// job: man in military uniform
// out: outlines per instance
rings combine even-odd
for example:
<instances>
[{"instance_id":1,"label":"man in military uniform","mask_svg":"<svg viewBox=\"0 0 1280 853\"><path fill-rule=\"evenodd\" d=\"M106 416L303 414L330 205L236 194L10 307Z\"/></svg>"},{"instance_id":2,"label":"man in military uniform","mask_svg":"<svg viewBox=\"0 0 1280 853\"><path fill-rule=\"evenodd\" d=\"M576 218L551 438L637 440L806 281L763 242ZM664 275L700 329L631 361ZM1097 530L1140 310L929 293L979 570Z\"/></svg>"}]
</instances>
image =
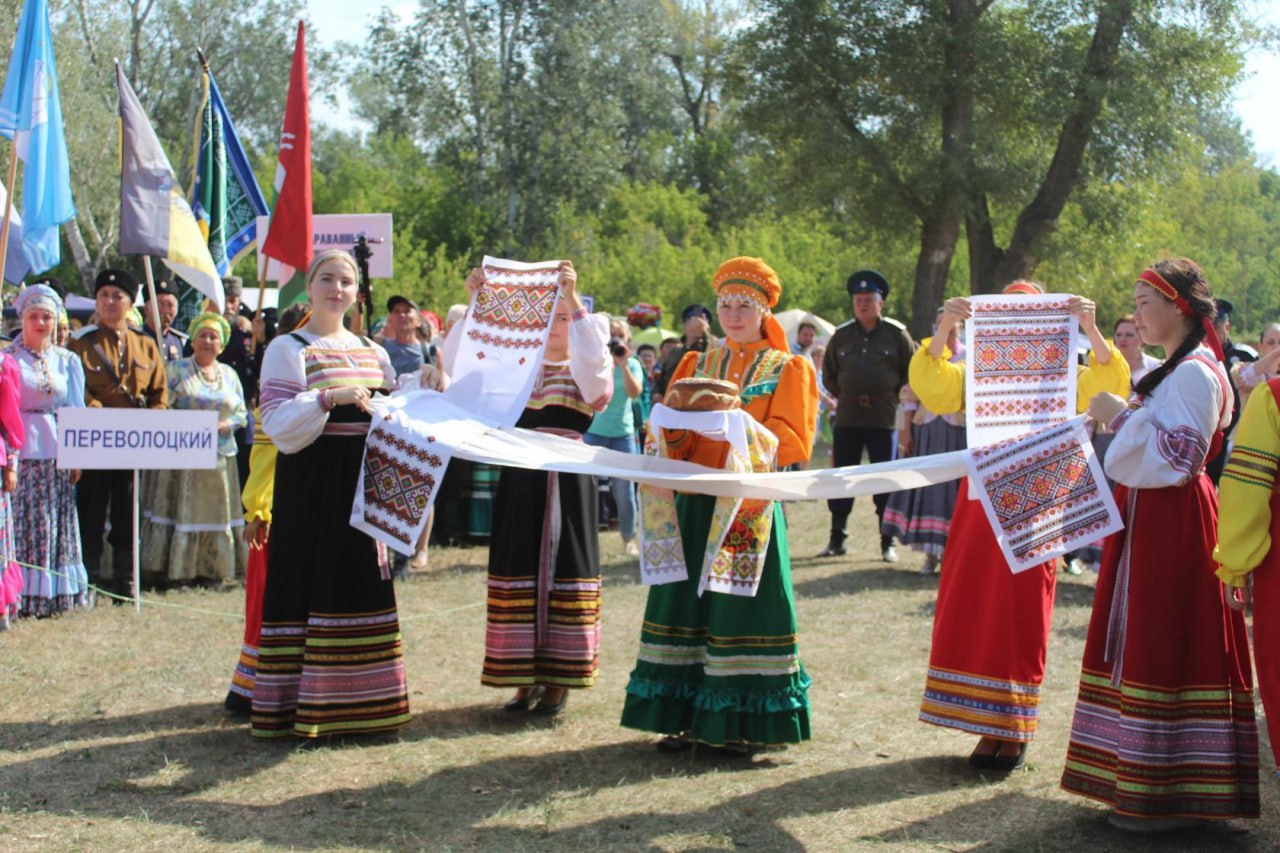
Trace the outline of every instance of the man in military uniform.
<instances>
[{"instance_id":1,"label":"man in military uniform","mask_svg":"<svg viewBox=\"0 0 1280 853\"><path fill-rule=\"evenodd\" d=\"M143 311L144 323L144 333L156 341L166 364L182 357L188 340L188 335L173 328L172 324L178 313L178 298L177 291L169 281L162 279L155 282L156 301L162 330L158 335L152 327L154 320L150 307Z\"/></svg>"},{"instance_id":2,"label":"man in military uniform","mask_svg":"<svg viewBox=\"0 0 1280 853\"><path fill-rule=\"evenodd\" d=\"M1224 359L1233 394L1233 404L1231 421L1224 433L1224 440L1230 441L1240 416L1240 394L1231 371L1237 364L1257 361L1259 357L1258 352L1251 347L1233 342L1230 337L1230 316L1234 310L1234 305L1230 300L1218 298L1216 302L1217 310L1214 322L1214 328L1223 349ZM1217 487L1230 449L1224 442L1224 447L1217 457L1207 463L1206 472Z\"/></svg>"},{"instance_id":3,"label":"man in military uniform","mask_svg":"<svg viewBox=\"0 0 1280 853\"><path fill-rule=\"evenodd\" d=\"M85 376L88 407L167 409L167 386L163 359L155 340L129 327L126 321L138 291L138 281L126 271L106 269L95 280L95 302L98 324L84 327L68 343L68 348L80 358ZM132 567L134 543L132 536L132 471L122 470L85 470L78 485L77 505L84 561L92 583L98 584L102 556L104 527L109 511L111 523L110 542L113 549L113 590L121 595L132 595Z\"/></svg>"},{"instance_id":4,"label":"man in military uniform","mask_svg":"<svg viewBox=\"0 0 1280 853\"><path fill-rule=\"evenodd\" d=\"M897 321L883 316L883 306L890 287L881 273L862 269L848 278L846 287L852 299L854 319L838 327L830 338L823 362L822 385L837 400L833 440L833 463L837 467L860 464L865 449L872 463L892 460L897 454L893 439L899 392L908 381L908 369L915 345L905 327ZM828 500L831 517L830 539L820 556L844 555L848 519L854 504L853 499ZM881 535L881 556L890 563L898 560L891 537ZM877 518L882 518L888 495L874 495Z\"/></svg>"}]
</instances>

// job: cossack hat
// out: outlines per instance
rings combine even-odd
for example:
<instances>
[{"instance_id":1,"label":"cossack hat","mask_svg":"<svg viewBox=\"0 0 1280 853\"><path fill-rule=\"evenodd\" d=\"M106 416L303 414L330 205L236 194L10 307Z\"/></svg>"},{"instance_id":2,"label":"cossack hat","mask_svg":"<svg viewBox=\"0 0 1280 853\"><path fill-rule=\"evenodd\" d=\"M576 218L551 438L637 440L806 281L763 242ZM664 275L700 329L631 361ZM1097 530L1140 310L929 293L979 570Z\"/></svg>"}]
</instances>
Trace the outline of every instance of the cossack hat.
<instances>
[{"instance_id":1,"label":"cossack hat","mask_svg":"<svg viewBox=\"0 0 1280 853\"><path fill-rule=\"evenodd\" d=\"M878 292L882 299L887 299L889 292L889 285L884 276L873 270L862 270L852 273L845 284L850 297L861 293Z\"/></svg>"},{"instance_id":2,"label":"cossack hat","mask_svg":"<svg viewBox=\"0 0 1280 853\"><path fill-rule=\"evenodd\" d=\"M683 321L688 321L691 317L700 315L710 324L712 317L711 312L709 308L699 303L694 303L684 308L681 315Z\"/></svg>"},{"instance_id":3,"label":"cossack hat","mask_svg":"<svg viewBox=\"0 0 1280 853\"><path fill-rule=\"evenodd\" d=\"M95 280L94 287L95 296L103 288L109 286L114 287L124 292L132 301L136 301L139 284L136 278L127 271L108 268L99 273Z\"/></svg>"}]
</instances>

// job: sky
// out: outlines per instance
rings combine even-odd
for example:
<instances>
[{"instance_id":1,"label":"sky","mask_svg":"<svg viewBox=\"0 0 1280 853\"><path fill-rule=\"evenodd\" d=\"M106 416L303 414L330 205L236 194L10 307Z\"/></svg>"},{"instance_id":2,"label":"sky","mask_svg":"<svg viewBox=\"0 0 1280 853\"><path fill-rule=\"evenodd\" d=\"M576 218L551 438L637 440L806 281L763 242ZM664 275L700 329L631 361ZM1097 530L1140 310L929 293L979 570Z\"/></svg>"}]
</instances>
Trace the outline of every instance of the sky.
<instances>
[{"instance_id":1,"label":"sky","mask_svg":"<svg viewBox=\"0 0 1280 853\"><path fill-rule=\"evenodd\" d=\"M1247 57L1246 78L1236 89L1236 111L1245 129L1251 134L1260 164L1280 168L1280 105L1276 102L1280 89L1280 54L1256 47ZM415 0L369 4L352 4L350 0L307 0L313 29L308 38L330 47L339 41L358 39L382 6L390 6L405 20L417 6ZM331 126L346 129L354 127L355 123L345 102L336 109L318 102L313 105L315 119ZM1280 0L1253 0L1247 5L1260 22L1280 28ZM364 10L352 14L353 5Z\"/></svg>"}]
</instances>

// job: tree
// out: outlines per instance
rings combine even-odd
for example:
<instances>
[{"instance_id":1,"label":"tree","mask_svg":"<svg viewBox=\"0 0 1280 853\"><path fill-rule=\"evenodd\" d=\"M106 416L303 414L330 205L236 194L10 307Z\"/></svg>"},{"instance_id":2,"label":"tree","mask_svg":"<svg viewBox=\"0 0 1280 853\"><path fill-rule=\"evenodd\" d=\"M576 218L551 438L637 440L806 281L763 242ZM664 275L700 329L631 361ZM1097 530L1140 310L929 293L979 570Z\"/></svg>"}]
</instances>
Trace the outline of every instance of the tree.
<instances>
[{"instance_id":1,"label":"tree","mask_svg":"<svg viewBox=\"0 0 1280 853\"><path fill-rule=\"evenodd\" d=\"M824 177L854 188L842 194L848 205L884 218L891 229L913 221L918 233L912 309L912 331L924 335L943 294L962 229L967 237L970 289L988 293L1014 278L1032 275L1048 248L1066 202L1085 184L1146 176L1196 128L1196 111L1222 104L1240 69L1240 54L1251 29L1232 0L1205 6L1173 0L1102 0L1088 7L1066 2L992 4L989 0L865 2L861 0L775 0L738 45L745 76L742 84L752 124L780 144L812 156L792 158L804 170L837 159Z\"/></svg>"}]
</instances>

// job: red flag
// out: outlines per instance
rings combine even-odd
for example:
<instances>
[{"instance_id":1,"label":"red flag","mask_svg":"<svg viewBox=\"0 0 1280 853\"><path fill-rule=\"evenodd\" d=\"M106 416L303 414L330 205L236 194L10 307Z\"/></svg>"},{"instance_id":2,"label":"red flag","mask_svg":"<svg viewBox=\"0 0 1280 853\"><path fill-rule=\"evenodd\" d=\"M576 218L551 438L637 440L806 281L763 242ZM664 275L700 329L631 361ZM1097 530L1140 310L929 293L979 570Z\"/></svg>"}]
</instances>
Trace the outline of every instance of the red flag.
<instances>
[{"instance_id":1,"label":"red flag","mask_svg":"<svg viewBox=\"0 0 1280 853\"><path fill-rule=\"evenodd\" d=\"M283 268L279 280L282 284L292 276L295 269L307 270L313 254L311 156L307 74L304 25L299 22L283 125L279 142L278 161L274 184L277 194L261 253L279 261Z\"/></svg>"}]
</instances>

